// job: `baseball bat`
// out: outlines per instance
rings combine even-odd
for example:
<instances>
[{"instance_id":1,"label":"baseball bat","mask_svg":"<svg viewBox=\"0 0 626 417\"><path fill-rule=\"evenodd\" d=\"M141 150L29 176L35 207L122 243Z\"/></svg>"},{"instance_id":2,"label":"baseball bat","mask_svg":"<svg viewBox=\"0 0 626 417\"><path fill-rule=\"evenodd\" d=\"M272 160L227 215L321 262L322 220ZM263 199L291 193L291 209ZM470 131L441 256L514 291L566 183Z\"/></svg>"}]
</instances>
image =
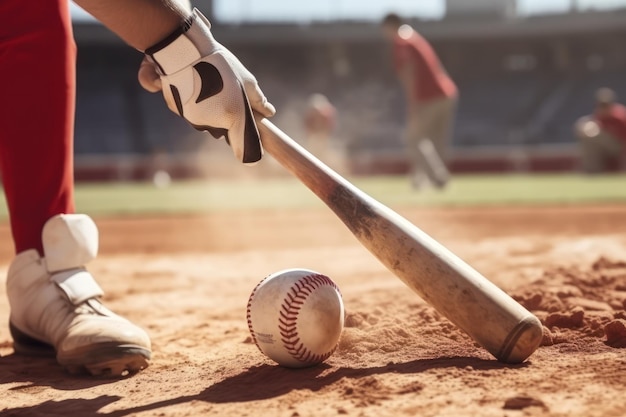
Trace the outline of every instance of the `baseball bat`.
<instances>
[{"instance_id":1,"label":"baseball bat","mask_svg":"<svg viewBox=\"0 0 626 417\"><path fill-rule=\"evenodd\" d=\"M316 158L267 119L259 119L258 126L264 149L314 193L335 213L361 243L393 273L428 303L471 337L500 361L506 363L520 363L527 359L538 347L542 339L542 325L539 319L490 281L449 250L406 219L362 191Z\"/></svg>"}]
</instances>

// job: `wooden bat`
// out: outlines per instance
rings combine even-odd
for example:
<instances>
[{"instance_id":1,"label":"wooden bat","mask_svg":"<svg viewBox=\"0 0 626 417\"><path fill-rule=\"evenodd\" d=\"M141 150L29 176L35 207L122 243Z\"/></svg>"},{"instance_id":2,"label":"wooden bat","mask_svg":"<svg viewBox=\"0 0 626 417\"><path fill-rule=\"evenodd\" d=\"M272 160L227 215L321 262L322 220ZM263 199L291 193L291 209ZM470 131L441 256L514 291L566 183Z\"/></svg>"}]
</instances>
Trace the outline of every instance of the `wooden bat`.
<instances>
[{"instance_id":1,"label":"wooden bat","mask_svg":"<svg viewBox=\"0 0 626 417\"><path fill-rule=\"evenodd\" d=\"M521 363L536 350L542 339L542 324L537 318L502 290L442 245L404 218L357 188L312 155L268 120L262 119L257 122L264 149L322 200L341 220L361 243L393 273L439 312L465 332L500 361L507 363Z\"/></svg>"}]
</instances>

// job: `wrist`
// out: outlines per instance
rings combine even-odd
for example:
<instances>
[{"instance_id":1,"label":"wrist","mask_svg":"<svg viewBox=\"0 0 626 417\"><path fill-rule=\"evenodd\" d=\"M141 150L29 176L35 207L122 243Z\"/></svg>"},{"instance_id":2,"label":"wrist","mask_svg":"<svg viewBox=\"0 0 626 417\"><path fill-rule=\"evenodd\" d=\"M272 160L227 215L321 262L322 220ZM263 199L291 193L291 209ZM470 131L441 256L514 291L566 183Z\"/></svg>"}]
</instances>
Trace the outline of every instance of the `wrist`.
<instances>
[{"instance_id":1,"label":"wrist","mask_svg":"<svg viewBox=\"0 0 626 417\"><path fill-rule=\"evenodd\" d=\"M198 9L194 9L192 13L176 30L154 45L146 49L145 53L157 66L161 74L167 75L175 73L186 67L205 56L209 55L215 51L217 44L210 31L211 26L209 21Z\"/></svg>"}]
</instances>

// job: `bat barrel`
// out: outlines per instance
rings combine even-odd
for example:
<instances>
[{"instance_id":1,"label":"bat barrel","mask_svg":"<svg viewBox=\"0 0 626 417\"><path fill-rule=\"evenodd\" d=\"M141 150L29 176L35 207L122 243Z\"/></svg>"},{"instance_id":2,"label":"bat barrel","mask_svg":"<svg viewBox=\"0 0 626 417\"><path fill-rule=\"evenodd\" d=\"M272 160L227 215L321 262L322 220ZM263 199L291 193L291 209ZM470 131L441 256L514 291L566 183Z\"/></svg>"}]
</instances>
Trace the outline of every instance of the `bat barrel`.
<instances>
[{"instance_id":1,"label":"bat barrel","mask_svg":"<svg viewBox=\"0 0 626 417\"><path fill-rule=\"evenodd\" d=\"M398 214L348 183L337 186L328 198L332 203L328 204L363 245L392 272L427 302L470 336L499 360L506 363L521 363L538 348L543 336L543 326L535 316L502 290L445 247Z\"/></svg>"},{"instance_id":2,"label":"bat barrel","mask_svg":"<svg viewBox=\"0 0 626 417\"><path fill-rule=\"evenodd\" d=\"M264 119L258 122L264 149L289 171L297 177L327 205L342 221L360 242L393 273L439 312L464 331L499 360L506 363L520 363L527 359L537 348L542 340L543 330L541 322L532 314L498 287L430 236L398 214L363 192L318 160L270 122Z\"/></svg>"}]
</instances>

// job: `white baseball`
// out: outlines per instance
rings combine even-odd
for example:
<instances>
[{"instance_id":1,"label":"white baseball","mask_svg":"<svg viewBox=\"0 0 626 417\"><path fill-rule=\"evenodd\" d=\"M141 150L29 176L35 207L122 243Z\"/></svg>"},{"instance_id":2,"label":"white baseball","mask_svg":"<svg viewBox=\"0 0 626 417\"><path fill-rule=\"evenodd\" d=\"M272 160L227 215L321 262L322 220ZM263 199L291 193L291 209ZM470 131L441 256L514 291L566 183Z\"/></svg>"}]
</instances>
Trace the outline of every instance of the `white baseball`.
<instances>
[{"instance_id":1,"label":"white baseball","mask_svg":"<svg viewBox=\"0 0 626 417\"><path fill-rule=\"evenodd\" d=\"M247 307L247 322L253 340L261 352L280 365L295 368L311 366L322 362L332 355L338 344L344 326L345 312L343 302L339 288L329 277L309 269L287 269L269 275L258 284L251 293Z\"/></svg>"}]
</instances>

